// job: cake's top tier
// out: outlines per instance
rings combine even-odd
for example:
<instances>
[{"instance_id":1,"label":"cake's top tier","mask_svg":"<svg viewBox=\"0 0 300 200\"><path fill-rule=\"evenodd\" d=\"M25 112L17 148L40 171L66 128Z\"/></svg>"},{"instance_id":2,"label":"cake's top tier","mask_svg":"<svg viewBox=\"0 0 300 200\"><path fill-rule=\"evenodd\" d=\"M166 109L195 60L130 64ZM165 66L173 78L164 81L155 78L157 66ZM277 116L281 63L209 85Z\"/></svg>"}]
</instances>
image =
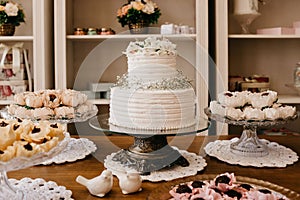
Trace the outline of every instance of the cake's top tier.
<instances>
[{"instance_id":1,"label":"cake's top tier","mask_svg":"<svg viewBox=\"0 0 300 200\"><path fill-rule=\"evenodd\" d=\"M128 73L129 78L139 79L143 82L155 82L164 80L169 79L175 77L178 73L176 69L176 56L177 52L176 49L176 45L169 41L168 39L164 38L149 37L142 41L138 41L130 42L125 52L123 52L127 55Z\"/></svg>"},{"instance_id":2,"label":"cake's top tier","mask_svg":"<svg viewBox=\"0 0 300 200\"><path fill-rule=\"evenodd\" d=\"M129 88L152 90L181 89L191 88L190 80L186 77L181 72L176 69L176 55L177 57L176 45L171 42L165 38L148 37L144 41L140 41L130 42L125 52L128 59L128 73L118 78L118 81L115 86L119 86Z\"/></svg>"},{"instance_id":3,"label":"cake's top tier","mask_svg":"<svg viewBox=\"0 0 300 200\"><path fill-rule=\"evenodd\" d=\"M163 38L149 37L142 41L138 41L130 42L125 52L124 53L127 57L136 56L167 56L167 55L176 57L175 56L177 55L176 45L171 42L166 38L162 37Z\"/></svg>"}]
</instances>

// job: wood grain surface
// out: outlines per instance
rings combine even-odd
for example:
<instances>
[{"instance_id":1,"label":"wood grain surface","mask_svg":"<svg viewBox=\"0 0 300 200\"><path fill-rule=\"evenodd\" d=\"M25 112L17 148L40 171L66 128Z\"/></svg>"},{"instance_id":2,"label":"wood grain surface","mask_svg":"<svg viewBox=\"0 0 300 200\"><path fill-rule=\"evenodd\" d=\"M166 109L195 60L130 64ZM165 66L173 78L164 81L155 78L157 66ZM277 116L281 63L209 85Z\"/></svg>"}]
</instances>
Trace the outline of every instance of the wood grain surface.
<instances>
[{"instance_id":1,"label":"wood grain surface","mask_svg":"<svg viewBox=\"0 0 300 200\"><path fill-rule=\"evenodd\" d=\"M99 175L104 168L103 163L104 158L109 154L116 151L121 148L127 148L132 144L133 138L129 136L122 136L86 135L85 137L95 142L98 148L96 152L92 155L87 156L85 159L70 163L58 164L54 164L46 166L36 166L8 173L8 178L13 178L20 179L24 177L37 178L42 178L48 181L55 181L58 185L62 185L73 192L73 198L77 200L86 200L99 199L99 198L90 195L86 188L77 183L75 180L79 174L88 178L92 178ZM266 168L244 167L236 165L231 165L204 154L203 147L209 142L218 139L229 139L235 136L229 135L231 136L207 136L209 137L191 136L169 137L168 139L170 144L178 147L204 156L208 164L206 168L197 174L218 174L226 172L233 172L238 176L243 176L267 181L300 193L300 165L299 161L292 165L290 165L285 168ZM118 179L114 176L114 185L112 191L103 198L100 199L132 199L131 200L147 199L150 193L165 182L152 183L145 180L142 185L143 191L136 193L127 195L123 195L118 185ZM278 143L294 150L300 156L300 136L260 136L260 138L264 138Z\"/></svg>"}]
</instances>

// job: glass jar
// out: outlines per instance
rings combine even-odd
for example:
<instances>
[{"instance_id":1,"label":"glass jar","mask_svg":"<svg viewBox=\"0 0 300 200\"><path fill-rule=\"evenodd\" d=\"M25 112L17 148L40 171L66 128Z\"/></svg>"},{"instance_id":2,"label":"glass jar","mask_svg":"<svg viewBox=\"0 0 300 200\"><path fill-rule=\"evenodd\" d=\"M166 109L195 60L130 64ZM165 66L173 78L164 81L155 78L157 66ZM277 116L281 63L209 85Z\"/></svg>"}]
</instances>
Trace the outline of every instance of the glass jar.
<instances>
[{"instance_id":1,"label":"glass jar","mask_svg":"<svg viewBox=\"0 0 300 200\"><path fill-rule=\"evenodd\" d=\"M87 36L88 35L97 35L97 29L95 28L88 28Z\"/></svg>"},{"instance_id":2,"label":"glass jar","mask_svg":"<svg viewBox=\"0 0 300 200\"><path fill-rule=\"evenodd\" d=\"M86 34L84 29L82 28L75 28L74 31L74 35L85 35Z\"/></svg>"},{"instance_id":3,"label":"glass jar","mask_svg":"<svg viewBox=\"0 0 300 200\"><path fill-rule=\"evenodd\" d=\"M103 35L111 35L116 33L110 28L101 28L98 34Z\"/></svg>"},{"instance_id":4,"label":"glass jar","mask_svg":"<svg viewBox=\"0 0 300 200\"><path fill-rule=\"evenodd\" d=\"M296 87L300 87L300 63L299 61L296 65L295 69L294 70L294 84Z\"/></svg>"}]
</instances>

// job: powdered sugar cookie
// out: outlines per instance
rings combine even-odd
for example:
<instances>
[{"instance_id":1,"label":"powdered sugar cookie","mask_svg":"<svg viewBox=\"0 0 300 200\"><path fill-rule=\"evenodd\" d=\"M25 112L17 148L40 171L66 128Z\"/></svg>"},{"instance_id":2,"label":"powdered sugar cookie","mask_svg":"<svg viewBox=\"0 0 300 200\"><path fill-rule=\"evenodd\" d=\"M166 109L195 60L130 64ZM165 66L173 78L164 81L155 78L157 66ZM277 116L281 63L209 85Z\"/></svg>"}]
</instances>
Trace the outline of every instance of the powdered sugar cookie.
<instances>
[{"instance_id":1,"label":"powdered sugar cookie","mask_svg":"<svg viewBox=\"0 0 300 200\"><path fill-rule=\"evenodd\" d=\"M38 95L35 93L30 93L26 95L25 98L25 102L26 106L28 106L34 108L39 108L43 106L43 96Z\"/></svg>"},{"instance_id":2,"label":"powdered sugar cookie","mask_svg":"<svg viewBox=\"0 0 300 200\"><path fill-rule=\"evenodd\" d=\"M34 119L40 119L45 120L49 119L54 116L54 112L51 108L43 107L41 108L37 108L32 110L32 115Z\"/></svg>"},{"instance_id":3,"label":"powdered sugar cookie","mask_svg":"<svg viewBox=\"0 0 300 200\"><path fill-rule=\"evenodd\" d=\"M87 96L84 94L74 90L67 89L62 92L62 94L61 99L63 104L67 106L76 107L81 104L82 104L87 101Z\"/></svg>"},{"instance_id":4,"label":"powdered sugar cookie","mask_svg":"<svg viewBox=\"0 0 300 200\"><path fill-rule=\"evenodd\" d=\"M20 137L26 141L30 142L41 143L46 140L52 139L51 138L48 134L50 133L50 129L46 126L45 126L38 124L36 125L34 125L33 129L30 131L26 133L22 133Z\"/></svg>"},{"instance_id":5,"label":"powdered sugar cookie","mask_svg":"<svg viewBox=\"0 0 300 200\"><path fill-rule=\"evenodd\" d=\"M41 152L41 151L37 145L38 144L28 142L26 141L15 141L13 145L13 148L14 146L16 152L15 156L18 157L24 156L25 157L30 157L39 152Z\"/></svg>"},{"instance_id":6,"label":"powdered sugar cookie","mask_svg":"<svg viewBox=\"0 0 300 200\"><path fill-rule=\"evenodd\" d=\"M61 92L58 90L46 90L43 95L43 103L44 107L50 108L53 109L59 107L61 103Z\"/></svg>"},{"instance_id":7,"label":"powdered sugar cookie","mask_svg":"<svg viewBox=\"0 0 300 200\"><path fill-rule=\"evenodd\" d=\"M0 123L0 150L4 150L9 146L13 144L13 143L16 139L16 135L10 131L11 127L11 125L4 120L1 120Z\"/></svg>"},{"instance_id":8,"label":"powdered sugar cookie","mask_svg":"<svg viewBox=\"0 0 300 200\"><path fill-rule=\"evenodd\" d=\"M75 111L73 107L62 106L62 107L55 108L54 111L56 117L61 118L74 118L75 114Z\"/></svg>"},{"instance_id":9,"label":"powdered sugar cookie","mask_svg":"<svg viewBox=\"0 0 300 200\"><path fill-rule=\"evenodd\" d=\"M1 151L3 150L0 150L0 160L2 161L6 161L10 160L16 156L16 149L12 146L8 146L5 150Z\"/></svg>"},{"instance_id":10,"label":"powdered sugar cookie","mask_svg":"<svg viewBox=\"0 0 300 200\"><path fill-rule=\"evenodd\" d=\"M219 94L218 95L218 100L222 106L231 107L235 108L239 107L243 107L248 101L247 97L244 95L239 93L239 92L235 92L225 91L227 92L223 92Z\"/></svg>"}]
</instances>

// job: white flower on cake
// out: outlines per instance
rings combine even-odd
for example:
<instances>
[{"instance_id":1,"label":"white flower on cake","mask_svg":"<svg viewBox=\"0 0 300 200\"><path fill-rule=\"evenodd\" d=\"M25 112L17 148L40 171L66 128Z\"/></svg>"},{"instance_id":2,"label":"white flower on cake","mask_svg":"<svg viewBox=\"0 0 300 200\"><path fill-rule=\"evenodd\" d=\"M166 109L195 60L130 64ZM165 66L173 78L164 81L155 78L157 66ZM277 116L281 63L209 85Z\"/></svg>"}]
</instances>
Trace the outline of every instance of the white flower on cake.
<instances>
[{"instance_id":1,"label":"white flower on cake","mask_svg":"<svg viewBox=\"0 0 300 200\"><path fill-rule=\"evenodd\" d=\"M176 45L170 42L168 39L164 38L158 39L155 37L149 37L144 40L145 41L140 41L130 42L125 52L123 53L127 55L127 56L134 55L171 55L176 56L177 52L176 49Z\"/></svg>"}]
</instances>

